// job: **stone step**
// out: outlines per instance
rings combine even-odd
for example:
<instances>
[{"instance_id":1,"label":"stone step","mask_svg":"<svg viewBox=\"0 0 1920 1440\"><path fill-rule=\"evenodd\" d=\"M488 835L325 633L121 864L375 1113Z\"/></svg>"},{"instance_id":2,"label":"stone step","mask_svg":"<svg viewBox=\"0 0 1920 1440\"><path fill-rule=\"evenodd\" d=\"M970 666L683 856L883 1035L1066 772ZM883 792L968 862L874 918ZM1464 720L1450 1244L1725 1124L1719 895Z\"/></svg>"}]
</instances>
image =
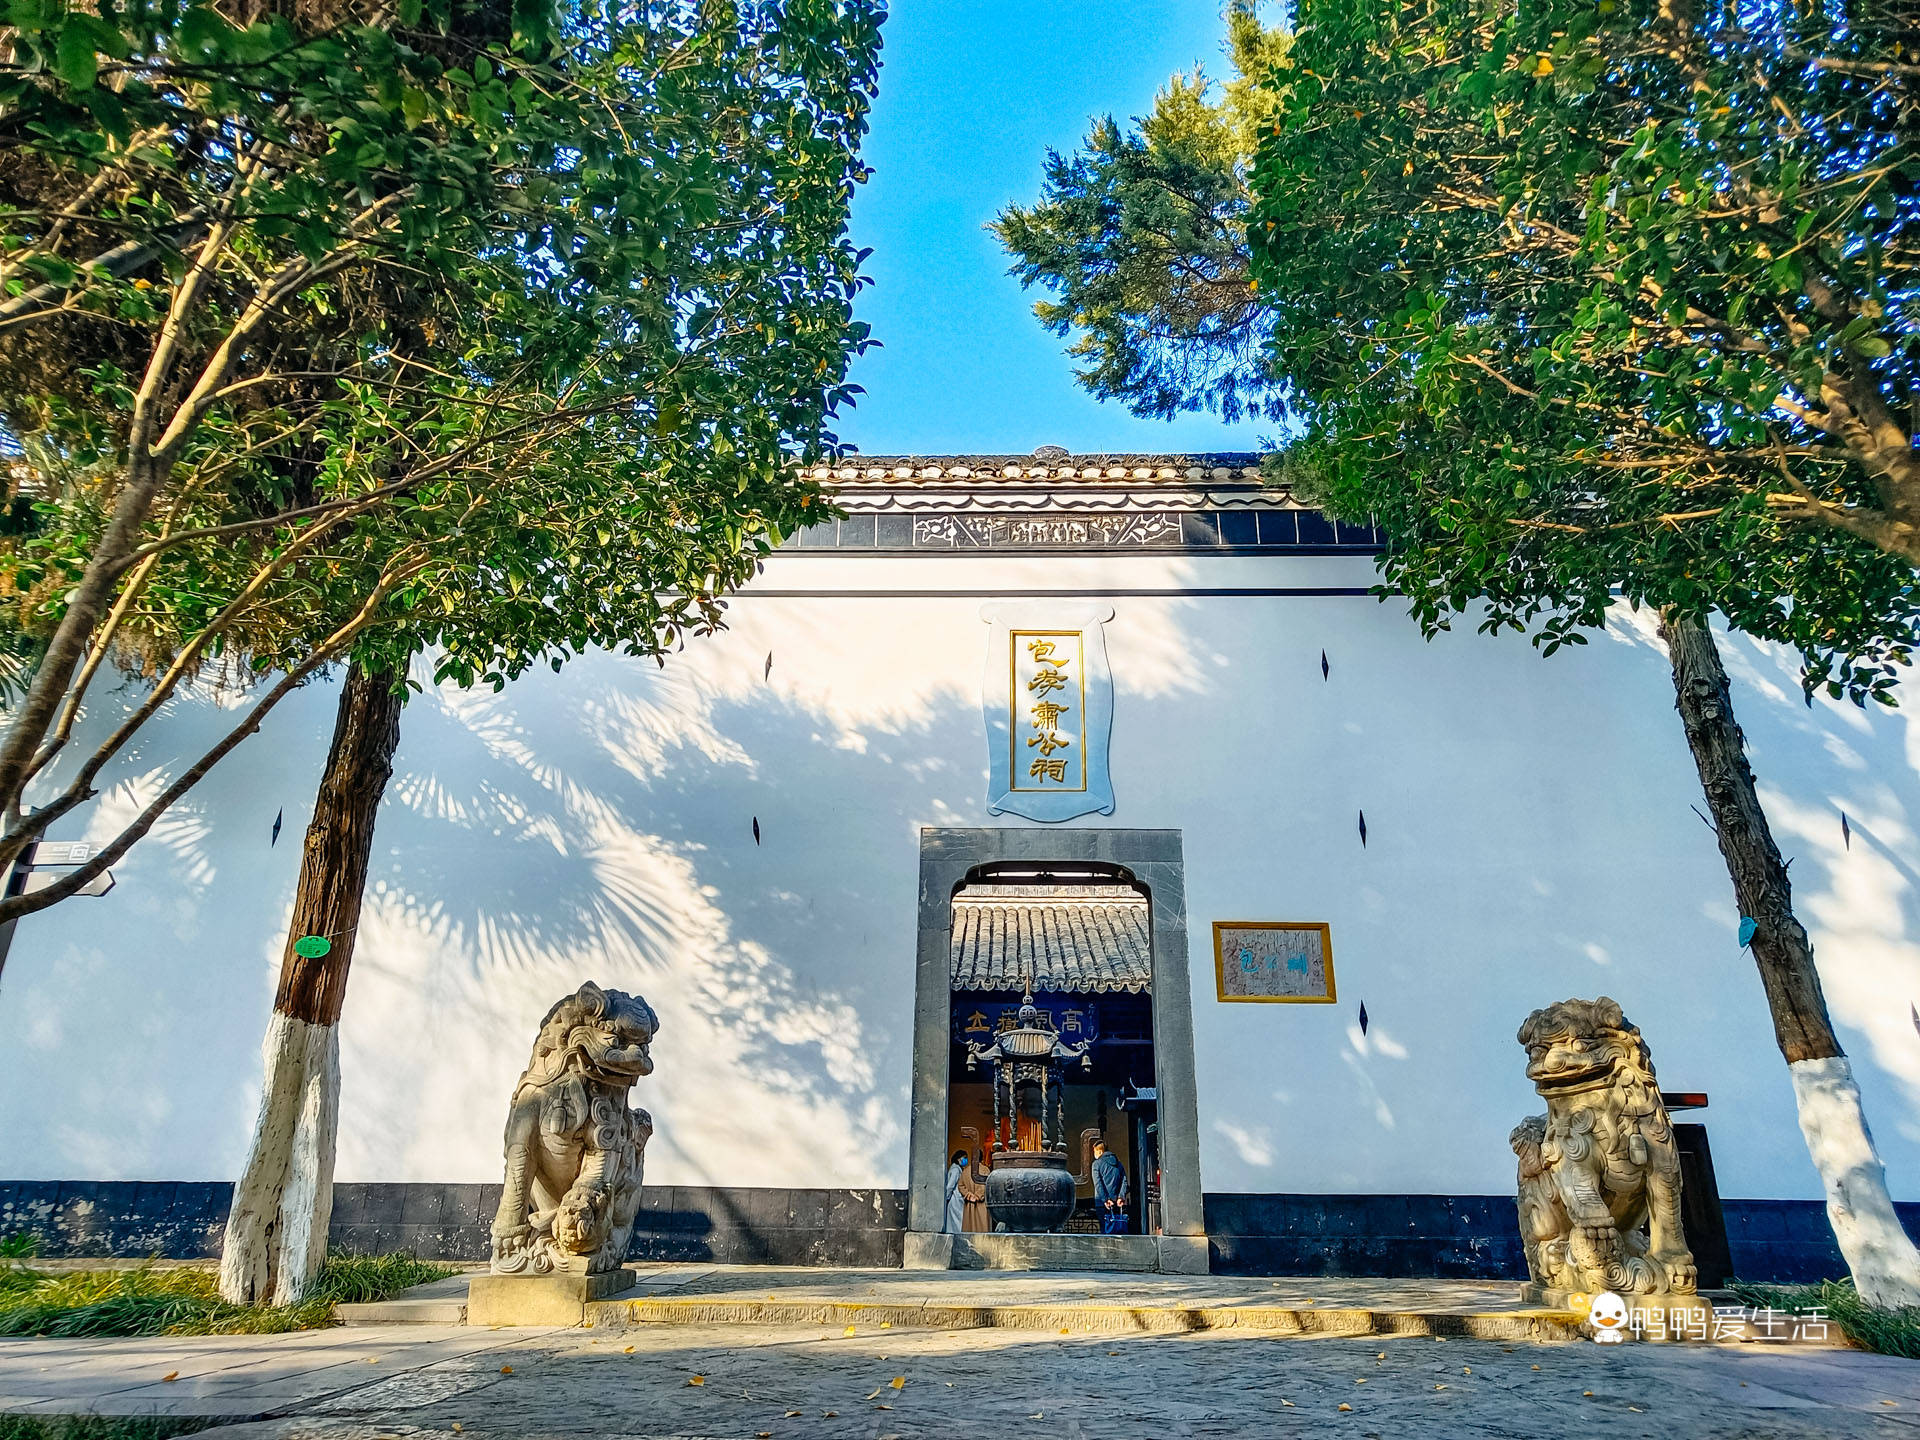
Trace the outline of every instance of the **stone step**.
<instances>
[{"instance_id":1,"label":"stone step","mask_svg":"<svg viewBox=\"0 0 1920 1440\"><path fill-rule=\"evenodd\" d=\"M1052 1272L1075 1270L1114 1272L1148 1272L1160 1269L1160 1252L1154 1236L1078 1234L972 1233L953 1236L952 1268Z\"/></svg>"},{"instance_id":2,"label":"stone step","mask_svg":"<svg viewBox=\"0 0 1920 1440\"><path fill-rule=\"evenodd\" d=\"M343 1325L403 1324L461 1325L466 1323L469 1275L458 1274L410 1288L385 1301L337 1305L335 1315Z\"/></svg>"},{"instance_id":3,"label":"stone step","mask_svg":"<svg viewBox=\"0 0 1920 1440\"><path fill-rule=\"evenodd\" d=\"M595 1327L732 1324L854 1326L863 1332L883 1327L929 1329L1005 1329L1077 1334L1164 1334L1219 1330L1299 1336L1461 1336L1496 1340L1565 1341L1582 1339L1579 1316L1569 1311L1521 1310L1485 1313L1242 1305L969 1304L940 1301L898 1303L707 1296L651 1296L596 1302L586 1305L586 1324Z\"/></svg>"}]
</instances>

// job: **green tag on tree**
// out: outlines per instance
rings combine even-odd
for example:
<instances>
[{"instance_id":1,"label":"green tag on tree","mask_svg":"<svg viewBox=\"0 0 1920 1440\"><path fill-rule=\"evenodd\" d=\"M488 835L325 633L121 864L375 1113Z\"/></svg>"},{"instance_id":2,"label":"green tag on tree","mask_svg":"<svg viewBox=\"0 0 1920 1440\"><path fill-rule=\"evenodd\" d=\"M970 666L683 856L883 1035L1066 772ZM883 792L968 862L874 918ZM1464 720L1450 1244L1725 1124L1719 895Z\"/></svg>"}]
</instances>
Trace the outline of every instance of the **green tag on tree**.
<instances>
[{"instance_id":1,"label":"green tag on tree","mask_svg":"<svg viewBox=\"0 0 1920 1440\"><path fill-rule=\"evenodd\" d=\"M325 956L331 951L331 942L327 937L316 935L307 935L296 941L293 948L296 954L304 958L317 959Z\"/></svg>"}]
</instances>

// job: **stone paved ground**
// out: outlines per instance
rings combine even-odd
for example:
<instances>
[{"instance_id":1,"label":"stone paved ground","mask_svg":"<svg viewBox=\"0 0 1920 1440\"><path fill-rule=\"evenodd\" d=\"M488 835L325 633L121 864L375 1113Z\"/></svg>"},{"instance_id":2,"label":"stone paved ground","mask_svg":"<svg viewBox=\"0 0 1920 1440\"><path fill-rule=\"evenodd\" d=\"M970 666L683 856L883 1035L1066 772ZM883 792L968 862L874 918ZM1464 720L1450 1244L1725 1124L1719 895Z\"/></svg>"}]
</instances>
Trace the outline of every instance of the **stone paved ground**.
<instances>
[{"instance_id":1,"label":"stone paved ground","mask_svg":"<svg viewBox=\"0 0 1920 1440\"><path fill-rule=\"evenodd\" d=\"M1513 1344L1461 1339L1271 1339L1212 1334L1120 1338L980 1330L835 1332L812 1328L687 1326L607 1331L492 1331L419 1326L354 1328L290 1336L96 1341L0 1341L0 1408L49 1411L281 1417L215 1433L208 1440L373 1440L461 1434L463 1440L514 1440L542 1436L644 1440L929 1437L1133 1440L1212 1436L1742 1437L1920 1436L1920 1364L1837 1349Z\"/></svg>"}]
</instances>

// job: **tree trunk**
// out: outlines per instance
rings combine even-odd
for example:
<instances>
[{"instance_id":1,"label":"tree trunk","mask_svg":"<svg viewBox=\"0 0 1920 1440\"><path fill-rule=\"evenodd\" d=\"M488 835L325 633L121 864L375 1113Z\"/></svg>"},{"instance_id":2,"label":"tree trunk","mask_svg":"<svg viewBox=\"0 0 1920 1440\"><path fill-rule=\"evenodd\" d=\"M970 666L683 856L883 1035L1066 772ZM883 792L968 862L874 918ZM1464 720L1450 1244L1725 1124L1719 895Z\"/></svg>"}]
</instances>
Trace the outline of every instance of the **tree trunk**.
<instances>
[{"instance_id":1,"label":"tree trunk","mask_svg":"<svg viewBox=\"0 0 1920 1440\"><path fill-rule=\"evenodd\" d=\"M221 1262L220 1287L223 1297L235 1303L291 1304L299 1299L324 1260L330 1213L339 1084L337 1028L357 932L378 807L392 771L403 698L391 673L366 671L350 666L305 848L273 1013L264 1048L265 1082L250 1154L233 1198ZM325 937L331 948L318 957L299 954L295 942L306 936Z\"/></svg>"},{"instance_id":2,"label":"tree trunk","mask_svg":"<svg viewBox=\"0 0 1920 1440\"><path fill-rule=\"evenodd\" d=\"M1759 800L1731 703L1729 682L1710 631L1703 622L1668 611L1662 614L1662 631L1670 653L1679 710L1743 917L1755 921L1750 947L1766 992L1780 1050L1789 1064L1802 1133L1825 1189L1830 1224L1860 1294L1874 1304L1920 1305L1920 1256L1895 1214L1850 1068L1829 1020L1809 938L1793 912L1790 881Z\"/></svg>"}]
</instances>

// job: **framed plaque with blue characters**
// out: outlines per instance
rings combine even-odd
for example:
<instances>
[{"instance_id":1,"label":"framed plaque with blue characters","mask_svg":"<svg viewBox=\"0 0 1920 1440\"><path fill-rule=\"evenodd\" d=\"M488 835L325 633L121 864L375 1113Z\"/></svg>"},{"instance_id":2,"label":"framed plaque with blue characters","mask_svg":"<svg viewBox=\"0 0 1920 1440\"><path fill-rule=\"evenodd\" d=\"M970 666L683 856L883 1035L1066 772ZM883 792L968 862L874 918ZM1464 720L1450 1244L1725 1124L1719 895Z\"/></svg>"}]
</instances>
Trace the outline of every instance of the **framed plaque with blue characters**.
<instances>
[{"instance_id":1,"label":"framed plaque with blue characters","mask_svg":"<svg viewBox=\"0 0 1920 1440\"><path fill-rule=\"evenodd\" d=\"M1329 924L1314 922L1267 922L1219 921L1213 924L1218 997L1219 1001L1334 1003L1336 994Z\"/></svg>"}]
</instances>

